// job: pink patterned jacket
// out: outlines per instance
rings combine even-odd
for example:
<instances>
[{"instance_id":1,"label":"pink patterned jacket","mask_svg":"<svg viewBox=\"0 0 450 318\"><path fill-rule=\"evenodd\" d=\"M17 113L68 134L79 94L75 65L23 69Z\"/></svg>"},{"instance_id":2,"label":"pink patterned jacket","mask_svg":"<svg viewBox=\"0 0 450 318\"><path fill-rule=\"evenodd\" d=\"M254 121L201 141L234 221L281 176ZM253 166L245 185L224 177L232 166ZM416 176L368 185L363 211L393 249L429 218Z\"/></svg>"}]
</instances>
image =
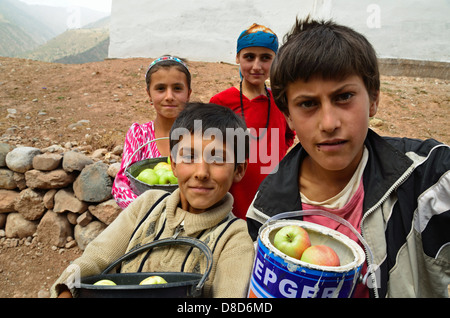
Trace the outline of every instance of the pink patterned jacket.
<instances>
[{"instance_id":1,"label":"pink patterned jacket","mask_svg":"<svg viewBox=\"0 0 450 318\"><path fill-rule=\"evenodd\" d=\"M150 158L161 157L159 150L154 142L148 144L141 149L133 157L133 154L138 148L151 140L155 139L154 125L153 120L149 122L141 125L137 123L132 124L126 135L122 157L121 167L115 178L112 188L112 194L118 205L123 209L127 207L137 196L130 188L130 183L125 174L125 169L130 165L138 161Z\"/></svg>"}]
</instances>

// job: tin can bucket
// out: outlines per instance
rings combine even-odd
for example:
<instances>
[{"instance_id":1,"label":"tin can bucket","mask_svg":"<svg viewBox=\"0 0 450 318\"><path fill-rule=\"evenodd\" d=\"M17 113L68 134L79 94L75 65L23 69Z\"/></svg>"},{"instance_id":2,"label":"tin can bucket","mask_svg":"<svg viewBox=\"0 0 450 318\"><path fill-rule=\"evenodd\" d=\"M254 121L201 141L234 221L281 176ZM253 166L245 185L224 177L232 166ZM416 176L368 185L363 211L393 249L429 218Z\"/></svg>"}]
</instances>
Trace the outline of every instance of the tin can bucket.
<instances>
[{"instance_id":1,"label":"tin can bucket","mask_svg":"<svg viewBox=\"0 0 450 318\"><path fill-rule=\"evenodd\" d=\"M168 157L158 157L154 158L150 158L138 161L132 164L128 163L125 168L125 174L129 181L131 190L137 195L141 195L143 193L148 190L163 190L171 192L178 188L178 184L159 184L151 185L141 181L137 179L138 175L144 170L148 168L153 168L160 162L167 162ZM155 141L169 139L168 137L161 137L149 141L137 148L131 156L130 159L134 157L138 151L148 144Z\"/></svg>"},{"instance_id":2,"label":"tin can bucket","mask_svg":"<svg viewBox=\"0 0 450 318\"><path fill-rule=\"evenodd\" d=\"M257 242L256 253L248 294L248 298L348 298L352 296L355 287L360 278L362 266L365 260L365 254L362 248L353 240L341 233L321 225L305 221L282 219L289 217L298 217L304 215L319 215L330 217L351 229L368 249L367 244L357 231L346 221L328 212L319 210L307 210L282 213L268 220L260 229ZM338 254L340 261L340 266L323 266L307 263L284 254L273 245L273 240L276 232L284 226L293 224L299 225L307 231L312 245L322 244L331 247Z\"/></svg>"},{"instance_id":3,"label":"tin can bucket","mask_svg":"<svg viewBox=\"0 0 450 318\"><path fill-rule=\"evenodd\" d=\"M154 241L143 245L130 251L124 255L112 262L101 274L82 278L78 287L76 287L79 298L197 298L201 296L204 284L208 278L212 267L213 259L212 253L210 249L204 242L194 238L186 237L179 237L177 238L168 238ZM178 272L148 272L126 273L109 273L123 262L136 256L141 253L148 251L156 247L163 247L169 245L187 245L193 248L197 248L206 256L206 268L203 274L198 273ZM148 276L160 276L168 282L164 284L144 285L138 284ZM117 285L94 285L95 282L105 279L113 281Z\"/></svg>"},{"instance_id":4,"label":"tin can bucket","mask_svg":"<svg viewBox=\"0 0 450 318\"><path fill-rule=\"evenodd\" d=\"M160 162L167 162L167 157L159 157L155 158L151 158L138 161L126 168L125 174L130 182L130 187L136 195L140 195L148 190L162 190L166 191L171 192L178 188L178 184L157 184L151 185L137 179L137 177L140 173L142 171L148 168L153 168Z\"/></svg>"}]
</instances>

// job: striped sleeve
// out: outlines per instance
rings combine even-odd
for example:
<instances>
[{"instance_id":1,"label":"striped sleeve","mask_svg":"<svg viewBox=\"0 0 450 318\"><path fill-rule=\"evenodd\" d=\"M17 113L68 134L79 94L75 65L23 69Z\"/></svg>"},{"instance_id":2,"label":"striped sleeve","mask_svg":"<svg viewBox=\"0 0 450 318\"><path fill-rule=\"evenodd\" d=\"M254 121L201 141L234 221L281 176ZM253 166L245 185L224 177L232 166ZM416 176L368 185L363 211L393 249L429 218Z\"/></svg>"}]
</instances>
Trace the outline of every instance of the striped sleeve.
<instances>
[{"instance_id":1,"label":"striped sleeve","mask_svg":"<svg viewBox=\"0 0 450 318\"><path fill-rule=\"evenodd\" d=\"M126 176L125 171L127 167L138 161L150 158L160 157L161 155L154 142L150 142L137 152L137 149L155 138L154 127L153 121L140 125L136 123L133 123L127 132L124 144L121 166L115 178L112 189L112 194L118 205L123 209L127 207L137 196L130 188L130 182Z\"/></svg>"}]
</instances>

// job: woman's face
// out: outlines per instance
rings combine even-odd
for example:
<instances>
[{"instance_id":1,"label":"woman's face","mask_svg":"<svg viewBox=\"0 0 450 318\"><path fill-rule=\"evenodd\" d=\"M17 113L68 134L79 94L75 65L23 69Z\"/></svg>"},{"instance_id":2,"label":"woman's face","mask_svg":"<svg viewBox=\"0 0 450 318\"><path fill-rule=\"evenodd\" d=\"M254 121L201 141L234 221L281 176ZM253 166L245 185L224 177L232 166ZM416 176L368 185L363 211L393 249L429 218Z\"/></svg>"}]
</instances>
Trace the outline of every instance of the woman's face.
<instances>
[{"instance_id":1,"label":"woman's face","mask_svg":"<svg viewBox=\"0 0 450 318\"><path fill-rule=\"evenodd\" d=\"M275 52L270 49L263 47L250 47L242 49L237 55L236 58L236 63L240 65L241 74L246 81L255 86L263 85L265 81L269 78L271 65L275 56Z\"/></svg>"},{"instance_id":2,"label":"woman's face","mask_svg":"<svg viewBox=\"0 0 450 318\"><path fill-rule=\"evenodd\" d=\"M175 67L170 67L168 68L164 67L151 74L151 80L147 91L151 101L153 104L158 115L167 118L176 118L180 112L184 109L185 104L189 101L191 91L188 87L186 75Z\"/></svg>"}]
</instances>

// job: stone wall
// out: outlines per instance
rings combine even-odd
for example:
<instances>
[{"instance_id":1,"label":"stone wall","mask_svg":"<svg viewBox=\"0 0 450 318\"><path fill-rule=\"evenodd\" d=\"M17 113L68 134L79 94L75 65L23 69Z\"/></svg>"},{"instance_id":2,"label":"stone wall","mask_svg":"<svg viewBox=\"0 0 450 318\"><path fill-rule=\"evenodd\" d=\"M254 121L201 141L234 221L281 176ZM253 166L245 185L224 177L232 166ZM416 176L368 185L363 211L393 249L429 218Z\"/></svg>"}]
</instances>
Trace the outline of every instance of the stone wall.
<instances>
[{"instance_id":1,"label":"stone wall","mask_svg":"<svg viewBox=\"0 0 450 318\"><path fill-rule=\"evenodd\" d=\"M34 240L53 246L69 248L77 245L80 249L84 250L87 244L111 223L122 210L112 198L111 191L114 178L120 166L122 147L116 147L113 151L109 152L105 149L90 151L89 147L83 148L64 147L56 145L41 149L30 147L17 147L4 143L0 143L0 244L17 244L21 242L30 242Z\"/></svg>"},{"instance_id":2,"label":"stone wall","mask_svg":"<svg viewBox=\"0 0 450 318\"><path fill-rule=\"evenodd\" d=\"M450 80L450 63L446 62L429 61L417 60L397 59L393 58L380 58L379 63L380 72L382 75L395 76L424 77L437 78L446 80Z\"/></svg>"}]
</instances>

